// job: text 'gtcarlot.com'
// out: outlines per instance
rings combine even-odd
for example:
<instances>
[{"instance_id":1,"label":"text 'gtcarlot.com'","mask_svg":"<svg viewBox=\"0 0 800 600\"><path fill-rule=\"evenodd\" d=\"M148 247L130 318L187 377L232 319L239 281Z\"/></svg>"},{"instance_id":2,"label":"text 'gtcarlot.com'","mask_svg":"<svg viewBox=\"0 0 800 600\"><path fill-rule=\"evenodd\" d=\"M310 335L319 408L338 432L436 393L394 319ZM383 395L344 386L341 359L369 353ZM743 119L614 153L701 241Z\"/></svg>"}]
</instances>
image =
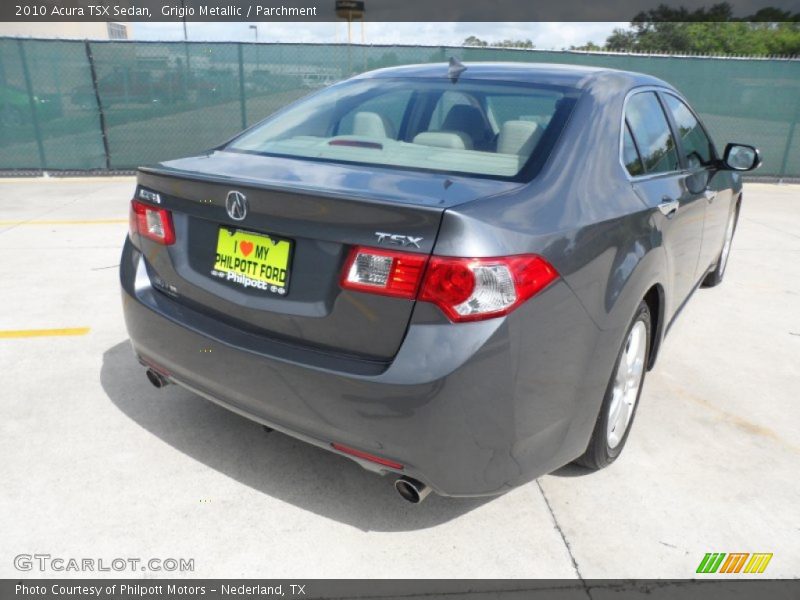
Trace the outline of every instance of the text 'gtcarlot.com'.
<instances>
[{"instance_id":1,"label":"text 'gtcarlot.com'","mask_svg":"<svg viewBox=\"0 0 800 600\"><path fill-rule=\"evenodd\" d=\"M122 572L127 571L138 572L145 571L168 572L194 572L194 559L176 558L149 558L145 559L134 557L105 559L107 558L98 558L54 557L49 554L20 554L14 557L14 566L17 571L90 572Z\"/></svg>"}]
</instances>

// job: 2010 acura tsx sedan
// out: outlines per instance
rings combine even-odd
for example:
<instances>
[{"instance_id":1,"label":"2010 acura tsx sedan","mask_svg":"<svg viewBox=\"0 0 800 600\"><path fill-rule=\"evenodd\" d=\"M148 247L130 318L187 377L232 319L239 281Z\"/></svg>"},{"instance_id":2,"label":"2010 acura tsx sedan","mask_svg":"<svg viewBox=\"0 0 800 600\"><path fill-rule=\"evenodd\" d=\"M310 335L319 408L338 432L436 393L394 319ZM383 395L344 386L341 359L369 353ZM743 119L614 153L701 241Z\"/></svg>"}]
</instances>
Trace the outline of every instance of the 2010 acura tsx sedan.
<instances>
[{"instance_id":1,"label":"2010 acura tsx sedan","mask_svg":"<svg viewBox=\"0 0 800 600\"><path fill-rule=\"evenodd\" d=\"M558 65L451 63L402 67L363 74L302 99L209 152L140 169L121 266L124 312L133 347L153 384L175 383L255 421L347 457L374 471L397 474L396 487L403 497L417 503L431 490L446 496L494 495L573 461L597 470L613 462L626 444L647 369L652 368L666 330L696 287L717 285L723 278L742 200L741 172L758 167L761 158L754 147L730 143L720 155L686 99L667 83L643 74Z\"/></svg>"}]
</instances>

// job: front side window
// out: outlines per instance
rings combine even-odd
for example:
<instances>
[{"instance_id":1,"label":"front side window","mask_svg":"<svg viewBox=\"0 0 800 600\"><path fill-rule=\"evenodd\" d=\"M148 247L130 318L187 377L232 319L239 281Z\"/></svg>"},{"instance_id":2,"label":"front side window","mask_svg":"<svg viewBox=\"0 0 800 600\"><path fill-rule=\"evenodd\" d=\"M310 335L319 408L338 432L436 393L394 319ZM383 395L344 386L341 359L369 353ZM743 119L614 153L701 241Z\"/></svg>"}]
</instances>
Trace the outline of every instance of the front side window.
<instances>
[{"instance_id":1,"label":"front side window","mask_svg":"<svg viewBox=\"0 0 800 600\"><path fill-rule=\"evenodd\" d=\"M641 92L629 97L626 108L625 117L629 125L639 151L646 174L653 174L671 172L679 169L679 161L675 143L665 114L657 97L654 92Z\"/></svg>"},{"instance_id":2,"label":"front side window","mask_svg":"<svg viewBox=\"0 0 800 600\"><path fill-rule=\"evenodd\" d=\"M670 94L664 94L665 103L675 122L682 144L682 148L689 168L696 168L710 164L714 156L713 145L702 126L688 107L678 98Z\"/></svg>"},{"instance_id":3,"label":"front side window","mask_svg":"<svg viewBox=\"0 0 800 600\"><path fill-rule=\"evenodd\" d=\"M526 165L541 164L549 153L579 94L577 90L563 87L461 79L455 84L446 79L385 79L381 78L350 81L330 87L293 105L246 132L229 144L225 150L279 156L504 178L519 178Z\"/></svg>"}]
</instances>

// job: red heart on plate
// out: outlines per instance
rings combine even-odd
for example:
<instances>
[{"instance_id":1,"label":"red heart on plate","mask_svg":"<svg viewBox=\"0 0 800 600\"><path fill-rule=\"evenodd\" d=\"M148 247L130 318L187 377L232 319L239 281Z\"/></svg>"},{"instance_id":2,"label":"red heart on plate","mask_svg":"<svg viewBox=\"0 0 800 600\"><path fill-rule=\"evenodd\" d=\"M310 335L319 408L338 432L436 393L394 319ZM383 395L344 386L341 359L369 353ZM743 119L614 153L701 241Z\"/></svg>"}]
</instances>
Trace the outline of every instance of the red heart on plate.
<instances>
[{"instance_id":1,"label":"red heart on plate","mask_svg":"<svg viewBox=\"0 0 800 600\"><path fill-rule=\"evenodd\" d=\"M243 255L246 257L252 252L254 244L251 242L243 241L239 243L239 247Z\"/></svg>"}]
</instances>

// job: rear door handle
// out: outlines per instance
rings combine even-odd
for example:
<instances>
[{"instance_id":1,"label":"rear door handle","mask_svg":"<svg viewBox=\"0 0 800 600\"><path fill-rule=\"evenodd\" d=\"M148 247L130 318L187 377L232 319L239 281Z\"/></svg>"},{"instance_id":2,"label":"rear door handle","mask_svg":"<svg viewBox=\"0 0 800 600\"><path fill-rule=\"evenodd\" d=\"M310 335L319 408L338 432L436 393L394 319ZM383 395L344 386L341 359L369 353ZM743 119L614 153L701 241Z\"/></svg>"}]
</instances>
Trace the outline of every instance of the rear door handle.
<instances>
[{"instance_id":1,"label":"rear door handle","mask_svg":"<svg viewBox=\"0 0 800 600\"><path fill-rule=\"evenodd\" d=\"M704 191L704 195L706 199L710 202L713 202L716 197L717 197L718 192L713 190L708 190L708 189Z\"/></svg>"},{"instance_id":2,"label":"rear door handle","mask_svg":"<svg viewBox=\"0 0 800 600\"><path fill-rule=\"evenodd\" d=\"M677 211L681 203L677 200L672 200L666 199L657 206L661 213L669 218L673 216Z\"/></svg>"}]
</instances>

